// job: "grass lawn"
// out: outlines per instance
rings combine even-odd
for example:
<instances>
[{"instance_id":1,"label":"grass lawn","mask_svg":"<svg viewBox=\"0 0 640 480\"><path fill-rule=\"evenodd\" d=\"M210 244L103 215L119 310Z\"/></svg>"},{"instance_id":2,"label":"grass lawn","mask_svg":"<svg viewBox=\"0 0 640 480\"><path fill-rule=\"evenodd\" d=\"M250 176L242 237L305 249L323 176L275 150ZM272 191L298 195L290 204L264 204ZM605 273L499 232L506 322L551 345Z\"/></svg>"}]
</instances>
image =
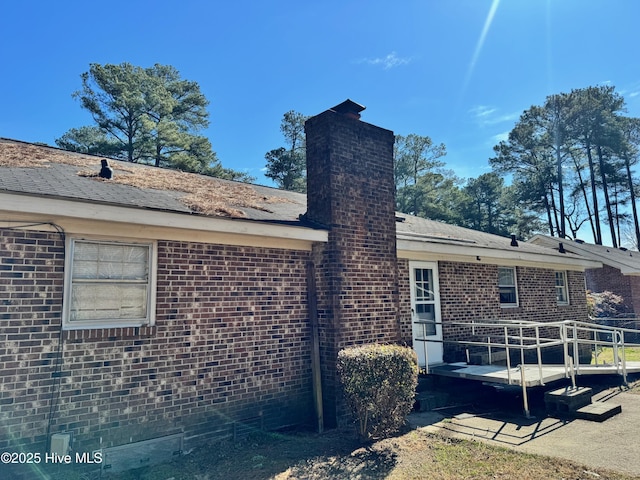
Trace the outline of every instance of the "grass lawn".
<instances>
[{"instance_id":1,"label":"grass lawn","mask_svg":"<svg viewBox=\"0 0 640 480\"><path fill-rule=\"evenodd\" d=\"M598 363L613 363L614 352L612 347L598 347ZM625 357L626 361L640 361L640 347L626 347L625 350ZM595 359L592 359L592 364L595 364ZM621 355L621 352L618 354Z\"/></svg>"}]
</instances>

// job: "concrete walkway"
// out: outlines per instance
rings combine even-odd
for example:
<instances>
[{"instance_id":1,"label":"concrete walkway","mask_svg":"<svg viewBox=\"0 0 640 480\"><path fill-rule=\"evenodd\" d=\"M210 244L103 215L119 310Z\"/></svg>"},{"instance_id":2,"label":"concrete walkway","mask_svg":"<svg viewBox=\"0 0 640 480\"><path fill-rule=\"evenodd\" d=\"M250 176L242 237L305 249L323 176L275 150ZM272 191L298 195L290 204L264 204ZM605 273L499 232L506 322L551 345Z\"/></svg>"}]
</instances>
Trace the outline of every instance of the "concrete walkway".
<instances>
[{"instance_id":1,"label":"concrete walkway","mask_svg":"<svg viewBox=\"0 0 640 480\"><path fill-rule=\"evenodd\" d=\"M626 392L623 388L617 387L604 390L594 395L593 401L603 401L622 406L622 413L600 423L577 419L559 419L546 416L538 400L538 410L532 410L536 417L529 419L515 409L495 409L478 407L453 409L449 414L444 410L410 414L409 421L412 427L457 438L482 441L523 452L568 459L587 467L608 469L640 477L640 394Z\"/></svg>"}]
</instances>

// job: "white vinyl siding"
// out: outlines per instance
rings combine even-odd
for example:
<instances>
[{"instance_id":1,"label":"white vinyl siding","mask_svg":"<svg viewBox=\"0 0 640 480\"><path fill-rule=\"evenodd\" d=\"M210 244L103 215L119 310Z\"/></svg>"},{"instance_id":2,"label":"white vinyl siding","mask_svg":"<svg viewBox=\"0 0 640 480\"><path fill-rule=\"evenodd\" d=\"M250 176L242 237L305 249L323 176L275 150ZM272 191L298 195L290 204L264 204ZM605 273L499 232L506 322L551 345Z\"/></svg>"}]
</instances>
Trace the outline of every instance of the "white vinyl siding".
<instances>
[{"instance_id":1,"label":"white vinyl siding","mask_svg":"<svg viewBox=\"0 0 640 480\"><path fill-rule=\"evenodd\" d=\"M137 326L153 324L153 293L155 285L153 274L154 256L154 243L127 243L121 242L71 239L68 250L65 320L65 329L90 328L106 328L120 326Z\"/></svg>"}]
</instances>

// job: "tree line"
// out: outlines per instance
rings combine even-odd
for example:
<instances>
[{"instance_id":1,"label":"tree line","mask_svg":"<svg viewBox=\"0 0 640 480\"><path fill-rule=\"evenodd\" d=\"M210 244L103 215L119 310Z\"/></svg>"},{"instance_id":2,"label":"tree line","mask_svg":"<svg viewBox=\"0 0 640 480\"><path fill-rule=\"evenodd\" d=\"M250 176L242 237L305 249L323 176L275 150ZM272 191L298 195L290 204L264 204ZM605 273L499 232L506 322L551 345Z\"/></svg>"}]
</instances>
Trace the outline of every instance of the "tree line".
<instances>
[{"instance_id":1,"label":"tree line","mask_svg":"<svg viewBox=\"0 0 640 480\"><path fill-rule=\"evenodd\" d=\"M542 105L534 105L524 111L506 139L494 147L494 155L490 160L491 172L463 181L445 169L439 158L443 156L444 146L434 147L427 136L418 142L413 135L396 139L396 171L402 170L396 177L398 207L401 211L501 235L515 234L522 239L540 231L560 238L576 239L580 231L589 230L596 244L603 244L606 231L613 247L617 248L625 241L637 248L640 243L640 231L636 200L639 184L635 171L640 152L640 119L625 116L625 99L611 86L593 86L548 96ZM510 184L505 184L504 177L510 178Z\"/></svg>"},{"instance_id":2,"label":"tree line","mask_svg":"<svg viewBox=\"0 0 640 480\"><path fill-rule=\"evenodd\" d=\"M523 238L540 226L534 215L526 213L523 209L514 206L514 189L504 185L504 181L497 173L489 173L465 182L448 169L442 159L446 154L445 144L435 144L430 137L413 134L404 136L396 135L394 147L394 173L396 188L396 209L401 212L502 235L516 232ZM308 117L298 112L290 111L283 115L280 128L284 138L284 146L266 152L266 176L272 179L280 189L306 192L306 170L304 122Z\"/></svg>"},{"instance_id":3,"label":"tree line","mask_svg":"<svg viewBox=\"0 0 640 480\"><path fill-rule=\"evenodd\" d=\"M534 233L545 232L552 236L575 239L583 228L589 229L596 244L603 244L603 230L608 232L612 245L617 248L625 241L637 247L640 243L640 231L636 200L639 184L634 169L639 160L640 140L640 119L623 116L626 101L612 86L596 86L548 96L542 105L535 105L524 111L506 139L494 147L494 156L489 159L492 171L475 178L461 179L448 169L443 159L446 154L446 145L434 143L430 137L413 134L395 136L394 157L397 209L402 212L500 235L516 234L520 238L527 238ZM267 175L281 188L300 191L305 190L304 115L290 110L283 116L281 126L286 146L266 153ZM505 176L511 180L507 186Z\"/></svg>"},{"instance_id":4,"label":"tree line","mask_svg":"<svg viewBox=\"0 0 640 480\"><path fill-rule=\"evenodd\" d=\"M76 128L72 128L55 141L58 147L68 150L110 157L127 161L177 169L240 181L254 181L247 174L222 167L208 139L199 133L209 125L208 101L197 83L183 79L174 67L157 64L146 69L126 63L119 64L91 64L89 70L81 75L82 88L72 94L91 115L95 124Z\"/></svg>"},{"instance_id":5,"label":"tree line","mask_svg":"<svg viewBox=\"0 0 640 480\"><path fill-rule=\"evenodd\" d=\"M394 172L396 187L397 209L402 212L501 235L515 234L522 239L540 231L562 238L577 238L579 230L589 229L596 244L601 244L606 236L616 248L626 241L637 247L640 243L640 230L636 201L639 182L635 172L640 146L640 119L625 116L625 99L611 86L594 86L548 96L542 105L534 105L524 111L506 139L494 147L494 156L488 160L493 170L476 178L461 179L445 166L446 146L419 134L397 135L394 149ZM95 124L71 129L55 141L60 148L247 182L256 180L246 174L222 166L209 141L201 132L209 125L208 102L196 82L183 79L174 67L156 64L148 69L124 63L117 65L91 64L89 70L81 75L81 88L72 94L92 116ZM304 123L308 117L291 109L283 115L280 126L285 144L265 153L266 175L281 189L306 192L306 168Z\"/></svg>"},{"instance_id":6,"label":"tree line","mask_svg":"<svg viewBox=\"0 0 640 480\"><path fill-rule=\"evenodd\" d=\"M543 105L531 107L523 113L507 139L494 148L496 156L489 161L494 171L501 174L511 174L517 194L516 199L527 209L542 218L548 231L552 236L576 238L581 227L589 228L596 244L603 244L603 231L607 229L613 248L620 246L625 236L625 231L629 225L632 231L631 240L636 247L640 244L640 231L636 206L638 180L635 176L634 168L638 161L638 148L640 144L640 119L625 116L625 99L611 86L596 86L548 96Z\"/></svg>"}]
</instances>

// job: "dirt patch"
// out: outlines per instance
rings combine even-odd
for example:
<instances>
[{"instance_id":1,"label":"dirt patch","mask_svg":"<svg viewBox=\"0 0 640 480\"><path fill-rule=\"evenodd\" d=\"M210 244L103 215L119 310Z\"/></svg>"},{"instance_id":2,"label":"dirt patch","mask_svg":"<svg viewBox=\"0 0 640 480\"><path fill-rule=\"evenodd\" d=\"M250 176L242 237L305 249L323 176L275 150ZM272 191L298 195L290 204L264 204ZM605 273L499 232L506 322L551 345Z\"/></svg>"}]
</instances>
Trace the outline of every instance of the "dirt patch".
<instances>
[{"instance_id":1,"label":"dirt patch","mask_svg":"<svg viewBox=\"0 0 640 480\"><path fill-rule=\"evenodd\" d=\"M426 478L437 480L468 479L516 479L529 480L545 478L584 479L589 478L627 480L635 477L608 471L590 469L568 461L514 452L506 449L493 447L477 442L451 439L413 430L397 436L366 445L358 444L352 432L334 431L324 434L255 435L240 442L207 445L175 462L107 477L116 480L185 480L189 479L208 480L223 478L229 480L291 480L295 479L316 480L338 479L375 480L381 479L396 480Z\"/></svg>"},{"instance_id":2,"label":"dirt patch","mask_svg":"<svg viewBox=\"0 0 640 480\"><path fill-rule=\"evenodd\" d=\"M363 445L356 440L354 431L333 430L321 435L303 432L283 434L257 433L238 441L224 441L205 445L170 463L141 468L118 474L110 474L106 471L79 471L72 466L44 467L40 473L46 473L51 480L250 480L406 480L410 479L451 480L476 479L480 480L511 479L525 480L554 479L569 479L632 480L640 477L599 469L588 468L572 461L516 452L479 442L448 438L418 430L405 431L394 437ZM33 477L32 476L8 477L23 480Z\"/></svg>"}]
</instances>

